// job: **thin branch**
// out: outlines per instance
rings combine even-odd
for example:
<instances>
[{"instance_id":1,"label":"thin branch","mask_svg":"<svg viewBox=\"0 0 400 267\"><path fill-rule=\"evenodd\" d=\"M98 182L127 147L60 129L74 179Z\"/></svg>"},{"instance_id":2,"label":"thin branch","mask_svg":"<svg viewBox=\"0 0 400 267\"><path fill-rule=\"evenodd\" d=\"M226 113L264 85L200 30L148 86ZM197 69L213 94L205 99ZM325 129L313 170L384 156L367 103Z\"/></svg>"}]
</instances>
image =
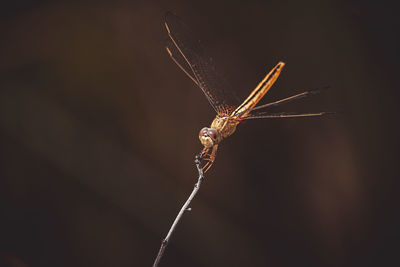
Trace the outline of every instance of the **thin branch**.
<instances>
[{"instance_id":1,"label":"thin branch","mask_svg":"<svg viewBox=\"0 0 400 267\"><path fill-rule=\"evenodd\" d=\"M198 155L197 154L195 158L195 162L199 175L198 180L194 187L194 188L188 199L187 199L185 203L182 207L174 221L167 235L163 241L162 240L161 246L158 253L156 258L153 264L153 267L157 267L160 261L172 235L177 225L181 219L185 211L190 210L188 207L200 188L203 178L204 180L204 175L203 170L201 164L201 160L204 155L204 151Z\"/></svg>"}]
</instances>

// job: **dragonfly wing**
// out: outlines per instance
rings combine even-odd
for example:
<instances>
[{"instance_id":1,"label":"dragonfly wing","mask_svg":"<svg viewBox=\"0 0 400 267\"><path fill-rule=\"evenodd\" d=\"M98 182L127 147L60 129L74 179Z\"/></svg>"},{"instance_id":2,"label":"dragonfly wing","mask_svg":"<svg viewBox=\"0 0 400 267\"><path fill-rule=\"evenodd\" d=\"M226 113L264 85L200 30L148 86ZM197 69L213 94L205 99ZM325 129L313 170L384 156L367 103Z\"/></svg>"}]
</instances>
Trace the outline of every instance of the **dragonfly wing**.
<instances>
[{"instance_id":1,"label":"dragonfly wing","mask_svg":"<svg viewBox=\"0 0 400 267\"><path fill-rule=\"evenodd\" d=\"M171 40L168 40L166 45L166 49L168 53L172 59L185 74L197 85L199 85L197 79L192 70L192 69L185 59Z\"/></svg>"},{"instance_id":2,"label":"dragonfly wing","mask_svg":"<svg viewBox=\"0 0 400 267\"><path fill-rule=\"evenodd\" d=\"M203 91L210 103L218 114L230 111L239 104L232 92L227 90L226 82L217 74L213 63L210 57L205 54L204 49L200 43L193 35L190 29L183 23L179 17L169 12L167 12L165 19L165 23L170 39L185 61L192 71L194 75L198 85Z\"/></svg>"},{"instance_id":3,"label":"dragonfly wing","mask_svg":"<svg viewBox=\"0 0 400 267\"><path fill-rule=\"evenodd\" d=\"M329 88L328 86L324 86L326 87L318 88L314 89L297 94L289 97L272 102L254 107L235 114L234 115L239 118L246 117L247 114L251 112L251 114L256 115L254 114L269 114L264 111L259 112L261 111L259 110L264 110L271 107L278 106L285 103L289 103L289 102L307 97L313 95L317 94Z\"/></svg>"},{"instance_id":4,"label":"dragonfly wing","mask_svg":"<svg viewBox=\"0 0 400 267\"><path fill-rule=\"evenodd\" d=\"M317 117L327 115L337 114L334 112L325 112L305 113L290 113L286 112L278 113L269 113L261 112L259 113L247 115L246 117L241 118L241 120L257 119L276 118L290 118L309 117Z\"/></svg>"}]
</instances>

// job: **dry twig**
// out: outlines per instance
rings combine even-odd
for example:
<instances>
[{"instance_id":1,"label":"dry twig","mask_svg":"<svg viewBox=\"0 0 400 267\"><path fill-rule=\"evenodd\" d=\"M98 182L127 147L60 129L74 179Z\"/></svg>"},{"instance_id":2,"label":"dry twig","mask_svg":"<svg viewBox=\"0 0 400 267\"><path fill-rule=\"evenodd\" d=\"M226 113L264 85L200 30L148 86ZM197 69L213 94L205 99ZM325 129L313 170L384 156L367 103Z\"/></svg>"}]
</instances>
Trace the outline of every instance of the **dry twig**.
<instances>
[{"instance_id":1,"label":"dry twig","mask_svg":"<svg viewBox=\"0 0 400 267\"><path fill-rule=\"evenodd\" d=\"M201 160L204 155L204 153L200 153L199 155L196 155L195 160L196 168L197 166L199 177L198 175L198 180L194 187L192 192L182 207L174 221L167 235L163 241L162 240L161 246L158 253L156 258L153 264L153 267L157 267L161 259L171 237L177 225L181 219L185 211L190 210L188 207L200 188L203 178L204 180L204 175L203 170L201 164Z\"/></svg>"}]
</instances>

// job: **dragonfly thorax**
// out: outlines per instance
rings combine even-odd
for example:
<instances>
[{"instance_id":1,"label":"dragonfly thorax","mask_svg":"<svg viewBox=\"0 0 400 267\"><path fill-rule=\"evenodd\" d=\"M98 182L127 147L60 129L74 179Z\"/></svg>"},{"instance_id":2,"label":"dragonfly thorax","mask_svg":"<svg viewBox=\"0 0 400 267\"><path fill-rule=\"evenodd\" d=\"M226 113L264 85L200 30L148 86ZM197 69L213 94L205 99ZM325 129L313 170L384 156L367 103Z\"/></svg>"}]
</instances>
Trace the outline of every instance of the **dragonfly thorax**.
<instances>
[{"instance_id":1,"label":"dragonfly thorax","mask_svg":"<svg viewBox=\"0 0 400 267\"><path fill-rule=\"evenodd\" d=\"M220 134L222 138L220 139L224 139L233 134L236 130L237 125L241 122L237 119L229 116L225 116L217 115L213 121L210 127L217 130Z\"/></svg>"}]
</instances>

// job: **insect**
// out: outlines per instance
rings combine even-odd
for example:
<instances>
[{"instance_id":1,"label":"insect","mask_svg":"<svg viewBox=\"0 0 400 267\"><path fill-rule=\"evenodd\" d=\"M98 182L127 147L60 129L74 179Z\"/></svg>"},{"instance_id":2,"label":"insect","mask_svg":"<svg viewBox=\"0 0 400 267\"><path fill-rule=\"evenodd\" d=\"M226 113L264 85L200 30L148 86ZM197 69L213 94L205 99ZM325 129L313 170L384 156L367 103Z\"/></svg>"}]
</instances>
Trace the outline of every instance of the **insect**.
<instances>
[{"instance_id":1,"label":"insect","mask_svg":"<svg viewBox=\"0 0 400 267\"><path fill-rule=\"evenodd\" d=\"M203 167L204 172L207 172L214 162L219 144L224 139L233 134L236 130L238 124L245 120L253 119L274 118L312 117L325 115L332 112L304 113L277 113L273 114L260 111L262 109L298 99L317 93L321 89L316 89L300 93L277 101L262 105L256 106L257 104L274 84L286 63L280 61L265 77L241 104L237 101L232 92L228 91L224 82L217 74L211 58L206 55L203 48L198 40L194 38L192 33L188 27L184 24L180 18L168 11L165 17L165 25L169 38L166 49L171 58L186 75L199 87L200 87L217 114L210 127L205 127L200 130L199 135L200 141L204 147L201 153L203 159L206 163Z\"/></svg>"}]
</instances>

